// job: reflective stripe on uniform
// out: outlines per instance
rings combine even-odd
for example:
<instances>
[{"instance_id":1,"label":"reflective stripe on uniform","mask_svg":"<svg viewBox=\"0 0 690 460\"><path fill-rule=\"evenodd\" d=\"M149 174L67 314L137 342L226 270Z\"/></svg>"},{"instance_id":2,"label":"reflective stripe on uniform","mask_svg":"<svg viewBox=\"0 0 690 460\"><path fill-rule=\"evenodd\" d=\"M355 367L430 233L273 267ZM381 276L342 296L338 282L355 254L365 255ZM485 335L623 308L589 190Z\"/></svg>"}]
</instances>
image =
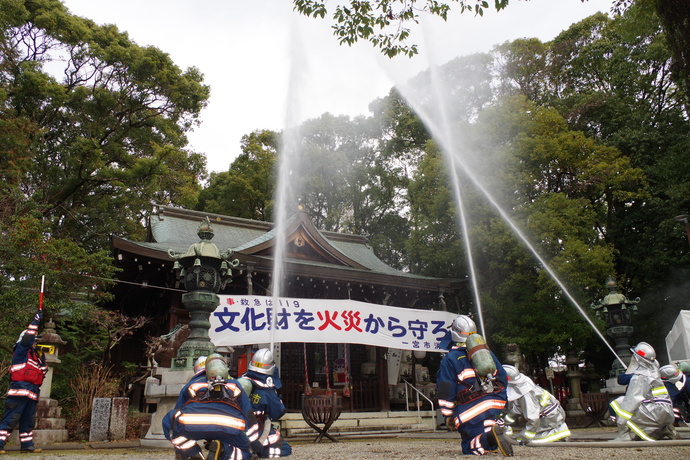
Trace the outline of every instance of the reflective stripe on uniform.
<instances>
[{"instance_id":1,"label":"reflective stripe on uniform","mask_svg":"<svg viewBox=\"0 0 690 460\"><path fill-rule=\"evenodd\" d=\"M207 389L209 385L205 382L198 382L192 384L188 386L188 391L191 396L192 397L196 396L197 392L202 389Z\"/></svg>"},{"instance_id":2,"label":"reflective stripe on uniform","mask_svg":"<svg viewBox=\"0 0 690 460\"><path fill-rule=\"evenodd\" d=\"M18 389L10 388L7 393L7 396L20 397L25 397L29 398L33 400L38 400L38 395L35 393L29 390L23 389Z\"/></svg>"},{"instance_id":3,"label":"reflective stripe on uniform","mask_svg":"<svg viewBox=\"0 0 690 460\"><path fill-rule=\"evenodd\" d=\"M534 440L531 442L537 443L541 443L552 442L560 440L565 438L571 435L571 432L567 429L562 431L557 432L545 437Z\"/></svg>"},{"instance_id":4,"label":"reflective stripe on uniform","mask_svg":"<svg viewBox=\"0 0 690 460\"><path fill-rule=\"evenodd\" d=\"M540 405L542 406L546 406L549 404L550 398L550 394L546 392L543 392L540 401Z\"/></svg>"},{"instance_id":5,"label":"reflective stripe on uniform","mask_svg":"<svg viewBox=\"0 0 690 460\"><path fill-rule=\"evenodd\" d=\"M462 382L467 379L472 378L476 378L476 373L474 369L472 368L462 370L458 375L457 373L457 381Z\"/></svg>"},{"instance_id":6,"label":"reflective stripe on uniform","mask_svg":"<svg viewBox=\"0 0 690 460\"><path fill-rule=\"evenodd\" d=\"M454 401L450 401L441 399L438 399L439 408L440 408L442 414L446 417L452 416L453 415L453 411L456 405Z\"/></svg>"},{"instance_id":7,"label":"reflective stripe on uniform","mask_svg":"<svg viewBox=\"0 0 690 460\"><path fill-rule=\"evenodd\" d=\"M630 429L642 439L646 441L656 441L656 440L645 433L643 429L642 429L632 422L629 421L627 425Z\"/></svg>"},{"instance_id":8,"label":"reflective stripe on uniform","mask_svg":"<svg viewBox=\"0 0 690 460\"><path fill-rule=\"evenodd\" d=\"M179 436L171 440L172 444L177 447L177 448L182 450L186 450L190 448L197 443L196 442L195 440L191 440L187 438L182 436Z\"/></svg>"},{"instance_id":9,"label":"reflective stripe on uniform","mask_svg":"<svg viewBox=\"0 0 690 460\"><path fill-rule=\"evenodd\" d=\"M211 425L224 426L244 431L247 423L244 420L230 416L206 414L183 414L178 417L178 422L187 425Z\"/></svg>"},{"instance_id":10,"label":"reflective stripe on uniform","mask_svg":"<svg viewBox=\"0 0 690 460\"><path fill-rule=\"evenodd\" d=\"M670 397L667 390L665 386L661 386L652 389L652 394L656 397Z\"/></svg>"},{"instance_id":11,"label":"reflective stripe on uniform","mask_svg":"<svg viewBox=\"0 0 690 460\"><path fill-rule=\"evenodd\" d=\"M481 401L476 404L463 412L459 414L459 418L462 423L466 423L466 422L487 411L487 410L494 409L503 410L506 404L506 401L499 400L493 399L486 399L488 400Z\"/></svg>"},{"instance_id":12,"label":"reflective stripe on uniform","mask_svg":"<svg viewBox=\"0 0 690 460\"><path fill-rule=\"evenodd\" d=\"M482 445L481 444L481 434L473 438L470 443L470 448L473 454L476 455L484 455L486 452Z\"/></svg>"},{"instance_id":13,"label":"reflective stripe on uniform","mask_svg":"<svg viewBox=\"0 0 690 460\"><path fill-rule=\"evenodd\" d=\"M630 420L632 418L633 414L622 409L617 401L614 400L610 405L611 407L617 415L622 417L626 420Z\"/></svg>"}]
</instances>

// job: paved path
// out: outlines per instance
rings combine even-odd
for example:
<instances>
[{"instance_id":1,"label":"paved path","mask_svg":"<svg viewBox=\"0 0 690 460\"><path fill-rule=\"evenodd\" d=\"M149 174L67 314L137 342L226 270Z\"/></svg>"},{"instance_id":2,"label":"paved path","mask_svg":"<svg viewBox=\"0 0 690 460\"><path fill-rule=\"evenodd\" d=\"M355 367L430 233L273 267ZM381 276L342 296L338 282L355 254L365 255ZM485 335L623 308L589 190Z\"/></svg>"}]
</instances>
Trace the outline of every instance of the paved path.
<instances>
[{"instance_id":1,"label":"paved path","mask_svg":"<svg viewBox=\"0 0 690 460\"><path fill-rule=\"evenodd\" d=\"M288 460L411 460L442 459L455 460L475 458L464 456L460 453L459 434L442 432L423 434L405 434L375 438L343 438L339 443L333 443L327 440L317 444L302 440L292 440L293 454ZM690 457L690 433L684 433L683 437L689 445L652 447L636 446L632 442L629 448L601 447L586 447L588 441L602 441L613 437L616 431L604 430L574 430L572 441L567 446L562 443L555 443L545 447L514 446L515 458L534 460L570 459L612 459L629 460L638 458L671 460ZM5 458L21 458L25 460L49 460L64 459L87 460L105 460L123 458L130 460L174 460L172 449L149 449L138 447L117 447L113 445L108 448L87 448L64 450L55 450L55 446L51 446L39 454L25 454L9 451ZM497 452L484 458L493 459L503 458Z\"/></svg>"}]
</instances>

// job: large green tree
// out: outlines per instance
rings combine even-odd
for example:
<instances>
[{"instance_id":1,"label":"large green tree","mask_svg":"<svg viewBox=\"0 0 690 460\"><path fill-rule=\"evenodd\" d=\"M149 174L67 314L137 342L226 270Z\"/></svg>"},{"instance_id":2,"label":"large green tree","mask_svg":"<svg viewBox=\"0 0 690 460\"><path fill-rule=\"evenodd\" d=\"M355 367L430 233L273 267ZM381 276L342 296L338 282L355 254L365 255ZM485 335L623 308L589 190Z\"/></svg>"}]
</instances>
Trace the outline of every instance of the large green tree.
<instances>
[{"instance_id":1,"label":"large green tree","mask_svg":"<svg viewBox=\"0 0 690 460\"><path fill-rule=\"evenodd\" d=\"M234 160L227 172L212 173L208 185L200 193L196 209L214 213L265 221L271 221L276 178L275 174L277 154L280 137L279 133L268 130L254 132L242 137L241 144L242 153Z\"/></svg>"},{"instance_id":2,"label":"large green tree","mask_svg":"<svg viewBox=\"0 0 690 460\"><path fill-rule=\"evenodd\" d=\"M70 363L63 363L62 373L55 380L57 397L66 397L66 381L94 357L107 362L110 347L133 327L138 327L145 319L110 321L99 308L109 299L107 290L115 275L109 248L111 234L137 238L144 235L143 221L153 202L193 206L205 172L205 157L188 149L186 133L194 127L210 93L198 69L180 70L167 54L156 48L139 46L112 25L99 26L89 20L71 15L59 0L0 0L0 235L3 240L0 255L0 344L8 353L20 329L27 326L37 307L41 279L45 277L45 317L59 320L70 343ZM69 334L70 328L82 333Z\"/></svg>"},{"instance_id":3,"label":"large green tree","mask_svg":"<svg viewBox=\"0 0 690 460\"><path fill-rule=\"evenodd\" d=\"M141 235L141 219L152 201L190 206L194 204L205 165L204 156L187 150L185 133L193 127L210 93L197 69L179 70L167 54L156 48L139 46L112 25L98 26L89 20L71 15L58 0L1 0L0 5L0 63L0 125L3 129L1 208L5 215L18 214L28 207L42 214L46 228L54 238L70 238L96 249L104 247L110 234Z\"/></svg>"},{"instance_id":4,"label":"large green tree","mask_svg":"<svg viewBox=\"0 0 690 460\"><path fill-rule=\"evenodd\" d=\"M648 325L644 331L638 330L636 339L649 341L658 347L664 347L661 338L670 328L679 309L683 308L690 260L683 226L674 220L675 216L687 213L690 207L687 178L690 173L686 152L690 146L690 123L688 118L686 89L673 76L674 57L652 1L638 1L621 15L613 19L598 14L577 23L548 43L535 43L528 48L522 41L505 44L500 50L504 90L523 94L535 102L556 107L572 127L618 149L631 161L631 165L642 170L646 179L645 194L631 200L613 197L607 201L608 219L602 223L602 233L617 252L615 267L625 291L643 299L638 320ZM536 47L542 50L538 55L529 51Z\"/></svg>"},{"instance_id":5,"label":"large green tree","mask_svg":"<svg viewBox=\"0 0 690 460\"><path fill-rule=\"evenodd\" d=\"M540 107L521 96L506 99L482 114L476 128L482 132L498 133L491 137L479 137L480 150L492 167L482 173L490 175L484 179L491 187L507 216L526 238L518 238L495 213L475 212L470 232L477 249L477 265L482 295L496 340L504 343L517 342L532 353L542 367L555 349L584 349L593 334L591 327L582 316L603 280L614 271L615 249L605 238L611 202L630 202L644 195L645 180L642 171L618 150L570 129L565 119L553 108ZM578 309L562 291L564 287L582 308ZM537 255L547 263L556 279L546 270Z\"/></svg>"}]
</instances>

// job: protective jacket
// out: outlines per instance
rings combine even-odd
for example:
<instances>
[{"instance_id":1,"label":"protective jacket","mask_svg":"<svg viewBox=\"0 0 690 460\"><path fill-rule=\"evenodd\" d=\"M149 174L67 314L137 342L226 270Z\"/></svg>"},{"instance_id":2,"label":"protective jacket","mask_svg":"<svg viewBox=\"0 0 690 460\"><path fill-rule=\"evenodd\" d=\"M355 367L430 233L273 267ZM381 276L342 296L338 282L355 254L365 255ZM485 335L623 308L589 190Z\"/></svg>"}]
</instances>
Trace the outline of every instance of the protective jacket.
<instances>
[{"instance_id":1,"label":"protective jacket","mask_svg":"<svg viewBox=\"0 0 690 460\"><path fill-rule=\"evenodd\" d=\"M11 365L9 371L11 380L7 396L12 396L27 397L33 400L38 400L40 388L48 369L44 358L37 353L33 346L36 339L40 319L35 318L21 335L14 347Z\"/></svg>"},{"instance_id":2,"label":"protective jacket","mask_svg":"<svg viewBox=\"0 0 690 460\"><path fill-rule=\"evenodd\" d=\"M507 394L508 398L507 411L504 417L507 424L511 425L515 423L521 415L526 421L524 429L514 437L525 442L551 442L561 440L571 435L569 428L565 422L566 414L557 399L547 391L537 385L529 378L521 373L517 379L511 379L508 383Z\"/></svg>"},{"instance_id":3,"label":"protective jacket","mask_svg":"<svg viewBox=\"0 0 690 460\"><path fill-rule=\"evenodd\" d=\"M615 415L618 428L618 435L614 441L629 441L635 439L635 435L644 441L655 441L654 432L674 422L674 415L670 396L660 376L658 362L643 359L633 353L633 358L624 376L617 380L625 382L629 378L626 394L617 398L609 404Z\"/></svg>"},{"instance_id":4,"label":"protective jacket","mask_svg":"<svg viewBox=\"0 0 690 460\"><path fill-rule=\"evenodd\" d=\"M292 451L291 446L283 439L281 434L271 422L279 419L286 413L286 409L277 391L282 385L280 379L277 366L272 376L249 370L239 380L248 381L251 385L249 397L257 422L257 432L259 436L259 441L263 446L260 452L256 452L260 458L276 458L290 455ZM253 434L248 431L249 436Z\"/></svg>"},{"instance_id":5,"label":"protective jacket","mask_svg":"<svg viewBox=\"0 0 690 460\"><path fill-rule=\"evenodd\" d=\"M36 407L40 391L40 386L48 370L45 360L33 347L36 340L39 325L43 313L38 312L28 327L21 334L14 347L10 370L10 381L5 404L5 410L0 425L0 450L4 447L6 440L14 428L19 428L20 449L30 449L33 445L33 429L35 425Z\"/></svg>"},{"instance_id":6,"label":"protective jacket","mask_svg":"<svg viewBox=\"0 0 690 460\"><path fill-rule=\"evenodd\" d=\"M507 398L506 394L507 374L500 363L491 351L491 355L496 365L494 391L486 394L480 387L480 382L469 358L466 347L460 343L453 345L441 362L437 377L438 402L443 416L452 418L453 424L462 437L462 450L464 454L481 455L496 450L498 446L490 443L487 434L496 423L497 418L505 408Z\"/></svg>"},{"instance_id":7,"label":"protective jacket","mask_svg":"<svg viewBox=\"0 0 690 460\"><path fill-rule=\"evenodd\" d=\"M250 446L254 446L258 436L254 438L248 437L247 432L256 430L256 421L248 397L235 379L229 379L217 390L210 389L208 383L200 380L195 382L190 381L184 394L179 395L185 402L172 414L171 427L172 432L171 440L175 447L189 457L201 451L196 440L218 440L225 445L223 459L249 460L251 456Z\"/></svg>"}]
</instances>

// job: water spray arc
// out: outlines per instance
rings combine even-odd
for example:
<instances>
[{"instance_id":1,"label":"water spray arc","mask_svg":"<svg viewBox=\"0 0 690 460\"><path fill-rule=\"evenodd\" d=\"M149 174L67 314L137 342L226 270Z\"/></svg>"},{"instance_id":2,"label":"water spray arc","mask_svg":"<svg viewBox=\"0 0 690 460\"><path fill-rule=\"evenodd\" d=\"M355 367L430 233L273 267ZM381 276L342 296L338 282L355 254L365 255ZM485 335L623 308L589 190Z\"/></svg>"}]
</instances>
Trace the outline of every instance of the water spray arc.
<instances>
[{"instance_id":1,"label":"water spray arc","mask_svg":"<svg viewBox=\"0 0 690 460\"><path fill-rule=\"evenodd\" d=\"M470 279L478 315L479 328L483 337L487 337L483 318L483 312L481 300L479 293L478 279L474 264L474 260L465 210L461 190L461 183L458 173L451 173L450 176L460 219L461 231L465 247L470 275ZM449 147L453 145L453 142L449 135L451 130L448 124L449 117L446 112L446 104L440 104L442 127L434 126L435 129L429 128L432 132L445 135L441 143L442 151L444 145ZM458 166L454 155L444 154L444 159L449 167L449 171L458 171ZM436 100L443 100L440 94L440 85L433 85L433 93ZM432 66L429 71L434 77L437 73L439 68Z\"/></svg>"},{"instance_id":2,"label":"water spray arc","mask_svg":"<svg viewBox=\"0 0 690 460\"><path fill-rule=\"evenodd\" d=\"M547 272L563 293L624 368L628 367L589 317L554 271L539 253L523 232L517 226L491 193L481 182L476 174L463 158L461 151L452 139L450 126L445 103L450 98L441 96L442 85L439 80L436 69L432 66L430 71L433 99L434 104L426 104L437 109L436 117L429 111L422 102L420 97L414 97L422 92L409 85L399 85L398 89L402 95L421 119L439 145L442 152L447 157L446 161L449 166L449 176L452 180L456 201L461 202L459 173L463 172L496 210L505 223L507 223L516 236L522 241ZM478 298L478 290L473 267L466 221L462 205L458 204L460 210L461 226L468 256L475 294ZM483 326L482 313L478 302L480 322Z\"/></svg>"},{"instance_id":3,"label":"water spray arc","mask_svg":"<svg viewBox=\"0 0 690 460\"><path fill-rule=\"evenodd\" d=\"M294 42L290 48L292 53L285 114L285 128L281 137L278 158L277 185L275 195L274 218L274 262L271 292L273 306L271 310L270 327L270 350L275 355L275 337L278 301L284 294L284 283L286 263L287 227L288 212L291 208L290 204L296 202L297 191L293 189L291 179L297 179L293 174L293 169L299 168L301 139L299 125L301 118L301 106L300 101L304 100L306 80L304 76L308 70L304 49L299 32L299 26L296 21L292 26L291 38Z\"/></svg>"}]
</instances>

